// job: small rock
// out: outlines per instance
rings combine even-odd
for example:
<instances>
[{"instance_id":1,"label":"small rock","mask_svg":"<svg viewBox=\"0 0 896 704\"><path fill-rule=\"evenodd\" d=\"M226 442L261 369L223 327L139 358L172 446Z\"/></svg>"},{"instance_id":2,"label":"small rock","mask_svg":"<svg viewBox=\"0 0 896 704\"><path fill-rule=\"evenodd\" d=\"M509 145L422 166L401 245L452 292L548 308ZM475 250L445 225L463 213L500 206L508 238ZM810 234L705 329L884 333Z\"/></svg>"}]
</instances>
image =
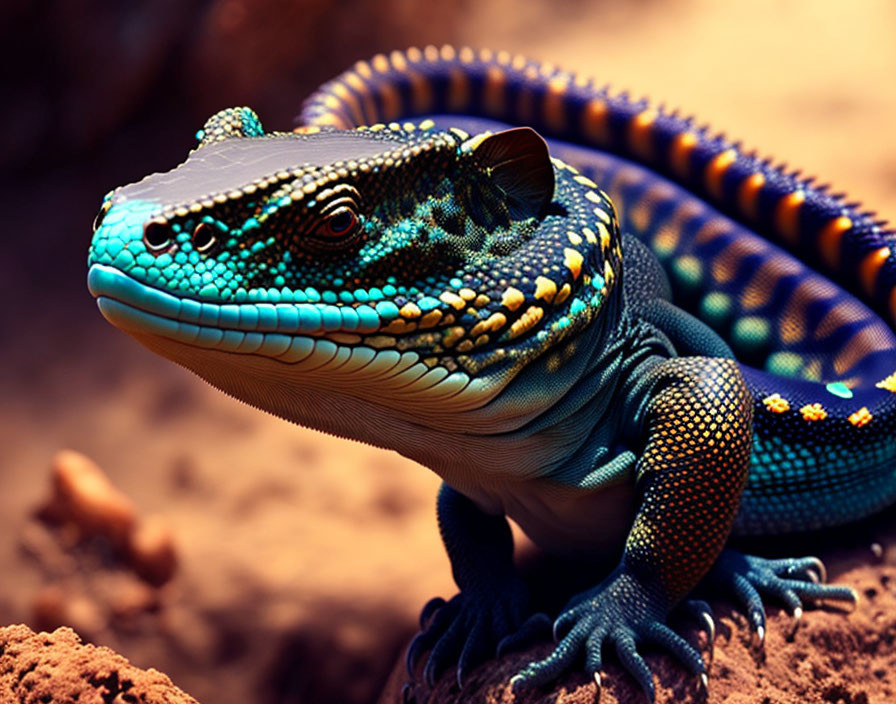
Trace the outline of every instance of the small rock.
<instances>
[{"instance_id":1,"label":"small rock","mask_svg":"<svg viewBox=\"0 0 896 704\"><path fill-rule=\"evenodd\" d=\"M163 585L173 577L177 567L177 555L173 535L167 523L163 518L156 516L141 521L130 536L128 550L133 568L138 575L148 583L157 586Z\"/></svg>"},{"instance_id":2,"label":"small rock","mask_svg":"<svg viewBox=\"0 0 896 704\"><path fill-rule=\"evenodd\" d=\"M85 535L103 535L119 546L125 544L136 523L136 513L133 503L114 487L97 464L83 454L70 450L62 450L54 458L52 467L55 495L51 503L51 513L60 514L77 525Z\"/></svg>"}]
</instances>

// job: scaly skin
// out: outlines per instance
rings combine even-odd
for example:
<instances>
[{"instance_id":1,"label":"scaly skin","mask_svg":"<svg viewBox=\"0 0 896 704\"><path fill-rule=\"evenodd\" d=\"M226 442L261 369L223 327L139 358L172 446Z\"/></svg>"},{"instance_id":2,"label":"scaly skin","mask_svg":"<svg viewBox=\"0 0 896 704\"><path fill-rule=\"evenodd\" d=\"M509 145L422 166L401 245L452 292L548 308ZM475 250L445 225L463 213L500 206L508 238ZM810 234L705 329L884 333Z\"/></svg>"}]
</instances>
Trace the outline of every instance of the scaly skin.
<instances>
[{"instance_id":1,"label":"scaly skin","mask_svg":"<svg viewBox=\"0 0 896 704\"><path fill-rule=\"evenodd\" d=\"M439 523L461 594L424 609L424 629L408 651L410 671L428 649L424 686L455 663L458 682L482 659L538 635L546 617L530 614L525 587L514 570L507 515L544 548L582 557L623 549L618 567L597 586L573 598L555 621L554 653L514 676L514 687L548 682L581 658L598 682L605 649L612 647L651 698L654 684L639 649L649 642L669 649L706 684L706 667L699 653L664 623L679 604L712 623L704 605L688 598L703 577L737 595L761 636L765 626L760 592L782 599L799 616L806 598L853 599L852 590L817 583L824 570L814 558L769 561L723 549L729 533L777 533L840 524L879 510L896 499L896 338L886 323L852 294L896 318L896 276L889 231L807 180L797 180L680 119L519 58L432 47L363 63L322 88L304 109L305 126L294 133L266 133L248 108L226 109L209 120L185 164L108 194L91 244L89 286L107 320L235 397L300 424L396 450L440 474ZM799 252L818 242L824 271L860 288L851 294L767 240L779 240ZM756 232L722 216L713 207L761 222ZM505 124L530 123L551 138L555 159L534 130ZM638 166L596 149L595 145L645 165ZM357 127L414 116L416 121Z\"/></svg>"}]
</instances>

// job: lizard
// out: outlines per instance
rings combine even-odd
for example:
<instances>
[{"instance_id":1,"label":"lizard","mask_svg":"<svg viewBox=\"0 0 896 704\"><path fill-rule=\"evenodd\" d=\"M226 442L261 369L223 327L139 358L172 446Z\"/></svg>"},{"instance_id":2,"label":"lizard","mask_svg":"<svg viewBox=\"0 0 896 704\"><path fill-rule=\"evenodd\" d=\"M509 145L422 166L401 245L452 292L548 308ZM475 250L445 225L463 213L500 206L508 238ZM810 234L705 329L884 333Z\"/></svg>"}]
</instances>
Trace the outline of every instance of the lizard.
<instances>
[{"instance_id":1,"label":"lizard","mask_svg":"<svg viewBox=\"0 0 896 704\"><path fill-rule=\"evenodd\" d=\"M514 566L509 517L542 548L586 562L599 555L618 558L615 568L594 586L572 597L553 622L554 650L511 678L513 689L546 683L579 665L600 685L604 655L612 649L651 700L656 689L642 651L649 644L667 649L706 687L707 667L700 652L666 622L679 607L713 628L712 610L693 591L703 581L727 590L742 603L758 641L765 635L764 597L783 601L798 624L806 600L857 601L853 589L825 583L824 565L815 557L769 559L726 548L730 536L803 532L847 523L882 510L896 499L896 237L885 223L816 182L743 150L739 144L685 117L557 68L505 52L431 46L362 60L309 97L293 132L267 132L249 107L223 109L207 121L185 163L107 193L95 222L88 260L88 285L104 317L148 347L246 403L301 425L397 451L434 471L444 480L437 499L438 523L460 593L427 603L407 655L410 674L422 661L425 686L452 667L460 687L474 665L537 637L550 620L531 612L529 594Z\"/></svg>"}]
</instances>

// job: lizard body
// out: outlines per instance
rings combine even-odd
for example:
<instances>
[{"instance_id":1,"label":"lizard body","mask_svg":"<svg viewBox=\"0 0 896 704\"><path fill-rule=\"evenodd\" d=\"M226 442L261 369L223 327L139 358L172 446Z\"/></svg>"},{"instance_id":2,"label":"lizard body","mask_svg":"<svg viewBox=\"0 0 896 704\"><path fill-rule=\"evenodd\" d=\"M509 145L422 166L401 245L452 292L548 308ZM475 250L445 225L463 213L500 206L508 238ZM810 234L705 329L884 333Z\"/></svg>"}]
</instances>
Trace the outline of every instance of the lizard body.
<instances>
[{"instance_id":1,"label":"lizard body","mask_svg":"<svg viewBox=\"0 0 896 704\"><path fill-rule=\"evenodd\" d=\"M563 71L506 54L430 47L361 62L311 96L295 133L265 133L253 111L239 107L216 114L199 133L199 146L180 167L108 194L91 242L89 284L105 317L140 341L239 398L297 423L396 450L436 471L446 481L439 498L440 526L461 593L437 611L408 654L411 665L430 646L425 680L456 661L458 678L498 644L519 644L543 622L527 613L526 593L514 571L506 514L548 550L584 555L623 552L619 565L604 582L573 599L554 624L560 640L552 655L518 674L515 685L549 680L585 653L585 668L599 678L603 648L612 642L628 670L652 693L651 676L637 649L642 642L660 643L705 677L701 655L664 624L676 604L704 609L687 597L704 575L736 592L760 633L765 617L757 589L782 599L798 614L805 598L852 599L850 590L809 580L820 568L812 558L771 561L722 550L729 534L770 534L838 525L878 511L896 499L896 237L885 226L826 189L741 151L735 143L646 103L610 93Z\"/></svg>"}]
</instances>

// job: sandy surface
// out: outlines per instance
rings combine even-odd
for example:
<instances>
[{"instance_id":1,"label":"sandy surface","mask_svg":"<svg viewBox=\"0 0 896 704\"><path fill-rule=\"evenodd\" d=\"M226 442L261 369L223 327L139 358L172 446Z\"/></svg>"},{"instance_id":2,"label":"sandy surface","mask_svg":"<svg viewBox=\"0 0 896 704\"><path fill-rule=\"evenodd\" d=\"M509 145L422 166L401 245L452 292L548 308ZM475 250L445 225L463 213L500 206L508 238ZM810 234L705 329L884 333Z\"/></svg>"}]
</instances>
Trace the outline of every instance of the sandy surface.
<instances>
[{"instance_id":1,"label":"sandy surface","mask_svg":"<svg viewBox=\"0 0 896 704\"><path fill-rule=\"evenodd\" d=\"M298 429L228 399L180 369L146 351L102 321L86 291L84 262L91 220L106 189L182 159L207 105L253 103L255 93L228 93L227 82L195 102L186 89L159 82L114 123L59 159L45 153L4 173L0 198L5 246L0 252L0 290L4 295L0 333L0 624L25 623L41 629L70 624L86 641L115 648L137 666L165 671L177 685L204 703L373 702L415 626L416 613L430 596L454 592L433 519L436 478L396 455ZM635 2L593 8L585 2L470 5L447 21L421 23L414 42L463 42L524 52L693 112L746 142L832 182L892 219L896 211L896 56L892 41L896 9L887 2L722 4L695 0L681 3ZM895 556L872 565L870 543L894 544L892 521L850 533L808 542L804 550L830 557L832 578L857 587L866 597L856 614L810 611L794 643L782 642L786 617L774 617L765 659L751 655L744 620L725 603L716 604L722 620L709 701L734 703L808 700L852 703L893 701ZM175 538L179 565L173 580L150 590L103 540L81 541L48 529L30 517L50 490L50 459L63 447L91 456L144 517L161 516ZM275 78L234 83L266 86L259 109L270 127L288 127L283 96L293 89L292 105L304 98L302 61L323 77L362 57L341 46L320 62L309 56ZM401 33L386 22L370 31L371 48L386 50L409 43L409 2L402 5ZM669 666L659 682L668 699L694 691L679 670ZM611 666L606 693L625 702L632 685ZM559 701L591 696L589 686L573 678ZM156 60L177 76L184 48ZM38 122L24 109L19 135ZM60 33L35 46L55 47L66 37ZM333 23L326 28L335 43L345 29ZM105 80L99 69L82 77L85 82ZM53 86L39 75L34 95ZM105 105L101 95L90 94L90 105Z\"/></svg>"}]
</instances>

